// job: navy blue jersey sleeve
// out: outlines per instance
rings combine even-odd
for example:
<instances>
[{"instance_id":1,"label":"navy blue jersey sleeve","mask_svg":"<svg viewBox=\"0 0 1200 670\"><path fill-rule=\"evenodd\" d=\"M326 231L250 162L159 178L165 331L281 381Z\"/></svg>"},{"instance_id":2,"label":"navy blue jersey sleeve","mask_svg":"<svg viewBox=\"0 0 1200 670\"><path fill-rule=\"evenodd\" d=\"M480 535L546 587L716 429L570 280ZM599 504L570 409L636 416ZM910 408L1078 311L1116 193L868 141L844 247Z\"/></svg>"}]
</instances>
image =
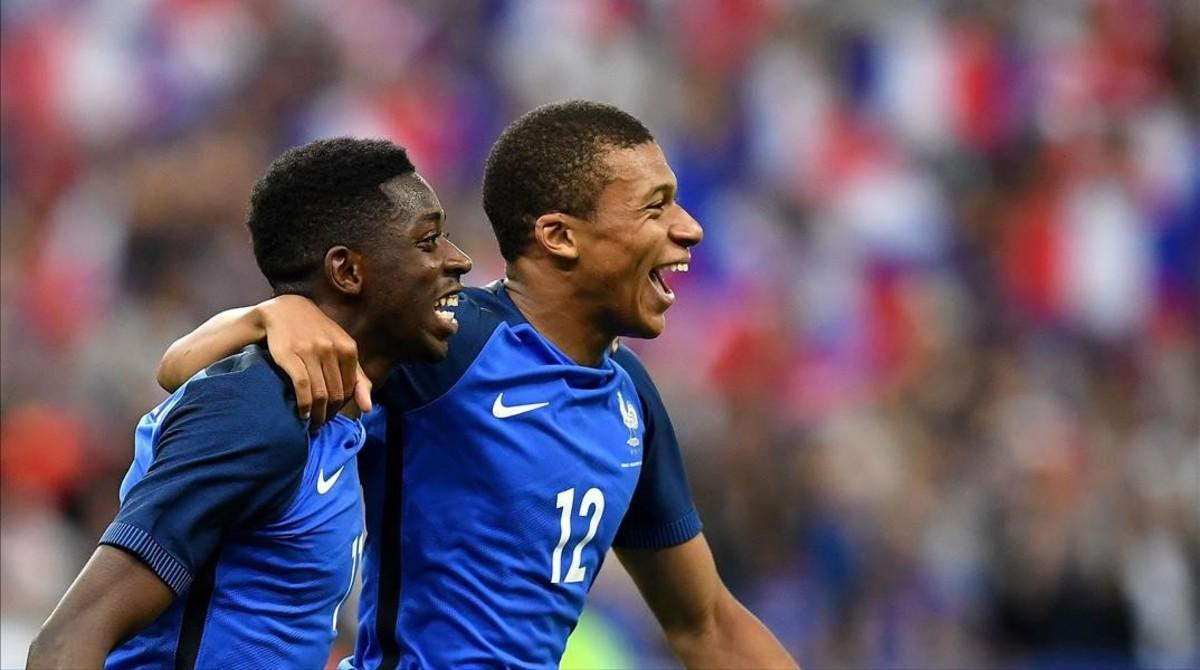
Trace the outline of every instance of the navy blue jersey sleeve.
<instances>
[{"instance_id":1,"label":"navy blue jersey sleeve","mask_svg":"<svg viewBox=\"0 0 1200 670\"><path fill-rule=\"evenodd\" d=\"M675 433L665 406L647 371L631 351L621 345L612 359L628 372L638 390L645 419L644 447L642 471L629 508L614 541L616 547L654 549L672 546L685 542L700 533L702 525L692 499Z\"/></svg>"},{"instance_id":2,"label":"navy blue jersey sleeve","mask_svg":"<svg viewBox=\"0 0 1200 670\"><path fill-rule=\"evenodd\" d=\"M122 548L141 558L177 595L184 592L200 569L211 559L227 533L258 524L281 512L296 494L308 457L308 439L304 425L296 418L283 383L270 366L260 363L247 368L190 381L178 403L163 418L153 457L145 476L128 490L117 516L99 542Z\"/></svg>"}]
</instances>

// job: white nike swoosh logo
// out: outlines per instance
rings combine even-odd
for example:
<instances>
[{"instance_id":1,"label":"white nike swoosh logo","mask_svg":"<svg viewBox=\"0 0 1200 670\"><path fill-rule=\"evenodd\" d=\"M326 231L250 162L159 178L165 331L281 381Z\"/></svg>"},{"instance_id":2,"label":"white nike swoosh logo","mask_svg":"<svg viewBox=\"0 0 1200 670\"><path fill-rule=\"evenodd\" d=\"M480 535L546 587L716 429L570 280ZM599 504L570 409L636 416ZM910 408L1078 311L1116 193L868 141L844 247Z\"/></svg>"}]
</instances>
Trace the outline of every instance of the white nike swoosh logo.
<instances>
[{"instance_id":1,"label":"white nike swoosh logo","mask_svg":"<svg viewBox=\"0 0 1200 670\"><path fill-rule=\"evenodd\" d=\"M548 406L550 402L545 402L507 406L502 403L503 393L499 393L492 407L492 414L497 418L508 418Z\"/></svg>"},{"instance_id":2,"label":"white nike swoosh logo","mask_svg":"<svg viewBox=\"0 0 1200 670\"><path fill-rule=\"evenodd\" d=\"M333 473L332 477L325 479L323 469L319 470L317 483L316 484L317 491L319 495L324 495L331 489L344 469L344 465Z\"/></svg>"}]
</instances>

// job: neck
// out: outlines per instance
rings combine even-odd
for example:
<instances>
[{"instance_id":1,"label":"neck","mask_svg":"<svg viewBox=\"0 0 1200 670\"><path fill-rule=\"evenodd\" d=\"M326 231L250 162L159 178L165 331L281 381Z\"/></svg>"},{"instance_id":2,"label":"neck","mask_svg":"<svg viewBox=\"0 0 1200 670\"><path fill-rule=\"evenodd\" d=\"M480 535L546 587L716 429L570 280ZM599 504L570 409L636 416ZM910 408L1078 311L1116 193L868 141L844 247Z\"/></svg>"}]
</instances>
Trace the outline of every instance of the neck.
<instances>
[{"instance_id":1,"label":"neck","mask_svg":"<svg viewBox=\"0 0 1200 670\"><path fill-rule=\"evenodd\" d=\"M599 364L605 351L613 342L615 336L595 327L597 320L589 311L589 303L578 296L564 272L523 258L509 264L506 273L506 288L515 305L535 329L575 362L583 365L594 366Z\"/></svg>"}]
</instances>

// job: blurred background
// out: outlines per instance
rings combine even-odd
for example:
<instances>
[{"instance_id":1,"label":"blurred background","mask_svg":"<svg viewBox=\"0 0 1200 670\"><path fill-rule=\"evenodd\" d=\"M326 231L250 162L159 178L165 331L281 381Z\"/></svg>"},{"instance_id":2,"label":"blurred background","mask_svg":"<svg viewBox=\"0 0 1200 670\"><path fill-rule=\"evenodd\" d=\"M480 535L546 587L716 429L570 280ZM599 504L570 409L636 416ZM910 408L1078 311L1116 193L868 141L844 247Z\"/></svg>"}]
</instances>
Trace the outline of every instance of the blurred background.
<instances>
[{"instance_id":1,"label":"blurred background","mask_svg":"<svg viewBox=\"0 0 1200 670\"><path fill-rule=\"evenodd\" d=\"M660 340L636 343L674 415L698 505L725 581L808 668L1182 668L1200 665L1200 3L1127 1L833 2L758 0L387 2L380 0L5 0L0 7L0 188L2 192L0 435L0 667L21 666L28 642L82 564L115 510L136 419L165 396L153 378L166 345L218 310L266 298L243 224L251 184L278 153L310 139L344 134L388 137L407 147L449 212L449 230L476 263L468 284L485 284L504 270L480 203L481 167L491 143L509 120L538 104L577 96L613 102L641 118L659 138L679 177L682 201L707 229ZM564 664L575 667L672 667L659 631L616 561L609 560Z\"/></svg>"}]
</instances>

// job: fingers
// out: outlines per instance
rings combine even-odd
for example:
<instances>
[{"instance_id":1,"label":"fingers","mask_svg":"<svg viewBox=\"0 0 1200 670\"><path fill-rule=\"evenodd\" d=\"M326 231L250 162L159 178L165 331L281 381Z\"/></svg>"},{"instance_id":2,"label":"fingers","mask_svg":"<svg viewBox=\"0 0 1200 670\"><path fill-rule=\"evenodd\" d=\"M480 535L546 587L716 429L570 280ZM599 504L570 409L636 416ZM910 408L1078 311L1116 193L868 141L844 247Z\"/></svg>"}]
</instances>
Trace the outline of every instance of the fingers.
<instances>
[{"instance_id":1,"label":"fingers","mask_svg":"<svg viewBox=\"0 0 1200 670\"><path fill-rule=\"evenodd\" d=\"M325 382L320 358L312 356L306 356L302 358L308 374L311 398L311 416L309 426L314 433L327 420L328 401L329 397Z\"/></svg>"},{"instance_id":2,"label":"fingers","mask_svg":"<svg viewBox=\"0 0 1200 670\"><path fill-rule=\"evenodd\" d=\"M360 406L365 402L369 408L370 383L360 392L356 376L358 368L356 342L308 299L298 296L279 296L263 304L259 312L272 356L280 363L293 382L300 416L309 420L311 430L316 431L353 395Z\"/></svg>"},{"instance_id":3,"label":"fingers","mask_svg":"<svg viewBox=\"0 0 1200 670\"><path fill-rule=\"evenodd\" d=\"M371 397L372 384L360 366L355 364L355 375L354 398L357 405L363 413L371 412L373 405Z\"/></svg>"},{"instance_id":4,"label":"fingers","mask_svg":"<svg viewBox=\"0 0 1200 670\"><path fill-rule=\"evenodd\" d=\"M319 360L323 378L328 393L327 402L327 412L330 417L340 411L346 396L343 390L342 376L340 372L337 359L331 351L320 355Z\"/></svg>"},{"instance_id":5,"label":"fingers","mask_svg":"<svg viewBox=\"0 0 1200 670\"><path fill-rule=\"evenodd\" d=\"M275 362L291 379L294 389L298 413L301 419L306 421L310 419L312 408L312 398L308 373L303 359L295 355L290 355L285 357L275 356Z\"/></svg>"},{"instance_id":6,"label":"fingers","mask_svg":"<svg viewBox=\"0 0 1200 670\"><path fill-rule=\"evenodd\" d=\"M357 383L356 372L360 371L357 360L357 348L353 339L347 337L335 345L335 351L340 383L344 393L342 402L349 401L352 392L357 396Z\"/></svg>"}]
</instances>

